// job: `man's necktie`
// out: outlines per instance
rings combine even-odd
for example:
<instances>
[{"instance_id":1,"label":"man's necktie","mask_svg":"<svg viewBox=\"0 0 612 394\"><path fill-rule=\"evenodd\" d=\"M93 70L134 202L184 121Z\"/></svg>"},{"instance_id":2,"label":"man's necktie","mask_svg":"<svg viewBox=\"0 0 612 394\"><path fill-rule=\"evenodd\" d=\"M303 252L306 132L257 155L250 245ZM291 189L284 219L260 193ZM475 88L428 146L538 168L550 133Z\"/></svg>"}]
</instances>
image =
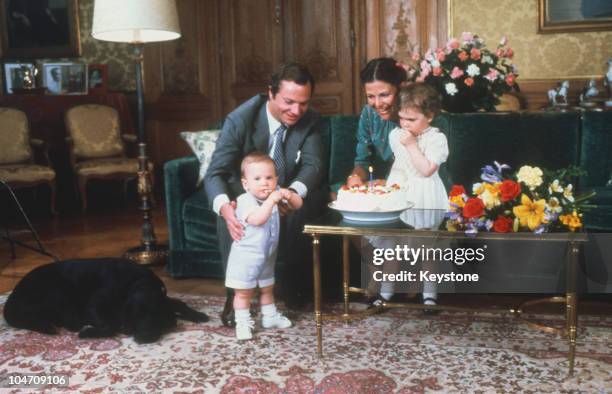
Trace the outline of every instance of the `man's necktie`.
<instances>
[{"instance_id":1,"label":"man's necktie","mask_svg":"<svg viewBox=\"0 0 612 394\"><path fill-rule=\"evenodd\" d=\"M272 157L275 163L276 170L278 178L279 185L282 185L285 175L285 160L283 142L283 136L287 127L281 124L281 125L276 131L274 137L274 145Z\"/></svg>"}]
</instances>

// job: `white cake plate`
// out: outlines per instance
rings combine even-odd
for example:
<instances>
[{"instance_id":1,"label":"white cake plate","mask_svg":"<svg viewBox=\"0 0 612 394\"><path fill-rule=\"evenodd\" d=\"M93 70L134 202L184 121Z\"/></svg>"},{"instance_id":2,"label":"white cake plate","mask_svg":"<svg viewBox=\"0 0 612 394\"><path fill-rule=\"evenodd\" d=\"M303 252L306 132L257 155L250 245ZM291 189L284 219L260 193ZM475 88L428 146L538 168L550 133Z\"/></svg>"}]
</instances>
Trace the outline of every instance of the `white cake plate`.
<instances>
[{"instance_id":1,"label":"white cake plate","mask_svg":"<svg viewBox=\"0 0 612 394\"><path fill-rule=\"evenodd\" d=\"M390 222L397 221L399 218L401 213L407 209L411 208L414 204L411 202L407 202L405 206L400 209L389 211L349 211L338 208L335 201L328 204L329 208L339 211L342 215L344 220L358 222Z\"/></svg>"}]
</instances>

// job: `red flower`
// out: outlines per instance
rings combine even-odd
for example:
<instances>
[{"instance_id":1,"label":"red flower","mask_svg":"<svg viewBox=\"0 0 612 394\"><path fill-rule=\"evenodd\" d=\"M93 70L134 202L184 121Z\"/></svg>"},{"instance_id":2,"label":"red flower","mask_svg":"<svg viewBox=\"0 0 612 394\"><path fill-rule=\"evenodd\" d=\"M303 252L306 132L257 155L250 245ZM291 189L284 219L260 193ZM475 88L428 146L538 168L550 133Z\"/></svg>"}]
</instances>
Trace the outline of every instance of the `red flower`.
<instances>
[{"instance_id":1,"label":"red flower","mask_svg":"<svg viewBox=\"0 0 612 394\"><path fill-rule=\"evenodd\" d=\"M466 86L471 87L474 83L474 79L470 77L469 77L464 80L465 85L468 85Z\"/></svg>"},{"instance_id":2,"label":"red flower","mask_svg":"<svg viewBox=\"0 0 612 394\"><path fill-rule=\"evenodd\" d=\"M452 197L459 195L466 194L465 187L464 189L463 185L453 185L451 190L449 196Z\"/></svg>"},{"instance_id":3,"label":"red flower","mask_svg":"<svg viewBox=\"0 0 612 394\"><path fill-rule=\"evenodd\" d=\"M515 78L516 78L514 74L511 73L506 76L506 82L508 86L510 86L514 85Z\"/></svg>"},{"instance_id":4,"label":"red flower","mask_svg":"<svg viewBox=\"0 0 612 394\"><path fill-rule=\"evenodd\" d=\"M495 221L494 222L493 227L494 231L500 233L504 233L511 232L512 230L513 224L513 220L512 218L499 215Z\"/></svg>"},{"instance_id":5,"label":"red flower","mask_svg":"<svg viewBox=\"0 0 612 394\"><path fill-rule=\"evenodd\" d=\"M472 48L470 52L470 57L474 60L478 60L481 58L481 54L480 50L476 48Z\"/></svg>"},{"instance_id":6,"label":"red flower","mask_svg":"<svg viewBox=\"0 0 612 394\"><path fill-rule=\"evenodd\" d=\"M521 191L520 185L516 182L506 179L508 180L504 180L500 186L500 190L501 196L500 198L502 202L505 202L513 200L520 195Z\"/></svg>"},{"instance_id":7,"label":"red flower","mask_svg":"<svg viewBox=\"0 0 612 394\"><path fill-rule=\"evenodd\" d=\"M512 48L508 48L506 52L506 57L511 58L512 58L514 53Z\"/></svg>"},{"instance_id":8,"label":"red flower","mask_svg":"<svg viewBox=\"0 0 612 394\"><path fill-rule=\"evenodd\" d=\"M465 62L469 57L467 53L465 51L461 51L458 55L458 56L460 60Z\"/></svg>"},{"instance_id":9,"label":"red flower","mask_svg":"<svg viewBox=\"0 0 612 394\"><path fill-rule=\"evenodd\" d=\"M485 206L482 200L478 198L469 198L463 208L463 216L466 218L475 218L479 217L483 215Z\"/></svg>"},{"instance_id":10,"label":"red flower","mask_svg":"<svg viewBox=\"0 0 612 394\"><path fill-rule=\"evenodd\" d=\"M440 76L442 73L442 68L440 67L434 67L432 73L435 76Z\"/></svg>"}]
</instances>

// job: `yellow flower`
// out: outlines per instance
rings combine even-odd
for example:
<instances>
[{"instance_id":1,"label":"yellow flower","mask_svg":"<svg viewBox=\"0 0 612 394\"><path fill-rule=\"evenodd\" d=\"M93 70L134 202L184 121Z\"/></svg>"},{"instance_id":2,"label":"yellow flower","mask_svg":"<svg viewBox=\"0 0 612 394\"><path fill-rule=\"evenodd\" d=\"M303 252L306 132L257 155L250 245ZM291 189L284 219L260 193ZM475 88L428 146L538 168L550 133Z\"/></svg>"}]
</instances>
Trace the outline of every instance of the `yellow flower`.
<instances>
[{"instance_id":1,"label":"yellow flower","mask_svg":"<svg viewBox=\"0 0 612 394\"><path fill-rule=\"evenodd\" d=\"M543 173L541 169L537 167L526 166L522 166L519 170L517 174L517 180L522 183L526 185L532 190L543 183Z\"/></svg>"},{"instance_id":2,"label":"yellow flower","mask_svg":"<svg viewBox=\"0 0 612 394\"><path fill-rule=\"evenodd\" d=\"M562 193L563 192L563 188L560 184L558 179L556 179L550 184L549 189L549 194L551 194L554 192L558 193Z\"/></svg>"},{"instance_id":3,"label":"yellow flower","mask_svg":"<svg viewBox=\"0 0 612 394\"><path fill-rule=\"evenodd\" d=\"M482 194L485 190L484 184L482 183L474 183L472 187L472 191L474 195L478 195Z\"/></svg>"},{"instance_id":4,"label":"yellow flower","mask_svg":"<svg viewBox=\"0 0 612 394\"><path fill-rule=\"evenodd\" d=\"M465 202L461 195L457 195L450 198L450 202L457 205L459 207L463 207L465 204Z\"/></svg>"},{"instance_id":5,"label":"yellow flower","mask_svg":"<svg viewBox=\"0 0 612 394\"><path fill-rule=\"evenodd\" d=\"M556 197L551 197L548 202L548 206L551 211L559 213L562 212L562 208L559 201Z\"/></svg>"},{"instance_id":6,"label":"yellow flower","mask_svg":"<svg viewBox=\"0 0 612 394\"><path fill-rule=\"evenodd\" d=\"M580 215L574 210L571 214L565 215L561 215L559 218L564 225L568 227L571 231L575 231L579 228L582 227L582 223L580 217Z\"/></svg>"},{"instance_id":7,"label":"yellow flower","mask_svg":"<svg viewBox=\"0 0 612 394\"><path fill-rule=\"evenodd\" d=\"M522 193L521 200L521 205L513 207L513 214L519 219L521 226L527 226L533 232L544 220L544 212L546 203L544 199L533 201L526 195Z\"/></svg>"},{"instance_id":8,"label":"yellow flower","mask_svg":"<svg viewBox=\"0 0 612 394\"><path fill-rule=\"evenodd\" d=\"M500 192L499 187L500 183L491 184L486 182L483 186L484 191L479 194L479 198L484 202L486 209L491 209L501 204L500 197Z\"/></svg>"},{"instance_id":9,"label":"yellow flower","mask_svg":"<svg viewBox=\"0 0 612 394\"><path fill-rule=\"evenodd\" d=\"M571 202L574 202L574 198L572 192L572 184L569 184L563 191L564 198Z\"/></svg>"}]
</instances>

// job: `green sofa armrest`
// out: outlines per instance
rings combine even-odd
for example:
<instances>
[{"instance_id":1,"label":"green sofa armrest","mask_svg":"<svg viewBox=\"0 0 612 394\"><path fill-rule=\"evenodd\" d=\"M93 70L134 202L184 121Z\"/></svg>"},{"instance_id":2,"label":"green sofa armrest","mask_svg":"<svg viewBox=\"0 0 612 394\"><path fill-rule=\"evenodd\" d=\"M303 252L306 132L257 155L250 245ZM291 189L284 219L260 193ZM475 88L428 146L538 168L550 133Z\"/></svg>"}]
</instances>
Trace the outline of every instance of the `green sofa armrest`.
<instances>
[{"instance_id":1,"label":"green sofa armrest","mask_svg":"<svg viewBox=\"0 0 612 394\"><path fill-rule=\"evenodd\" d=\"M172 160L165 163L164 167L166 207L169 232L169 242L171 250L180 250L185 249L184 219L182 214L183 204L187 197L194 193L197 189L196 184L200 164L195 156L190 156Z\"/></svg>"}]
</instances>

